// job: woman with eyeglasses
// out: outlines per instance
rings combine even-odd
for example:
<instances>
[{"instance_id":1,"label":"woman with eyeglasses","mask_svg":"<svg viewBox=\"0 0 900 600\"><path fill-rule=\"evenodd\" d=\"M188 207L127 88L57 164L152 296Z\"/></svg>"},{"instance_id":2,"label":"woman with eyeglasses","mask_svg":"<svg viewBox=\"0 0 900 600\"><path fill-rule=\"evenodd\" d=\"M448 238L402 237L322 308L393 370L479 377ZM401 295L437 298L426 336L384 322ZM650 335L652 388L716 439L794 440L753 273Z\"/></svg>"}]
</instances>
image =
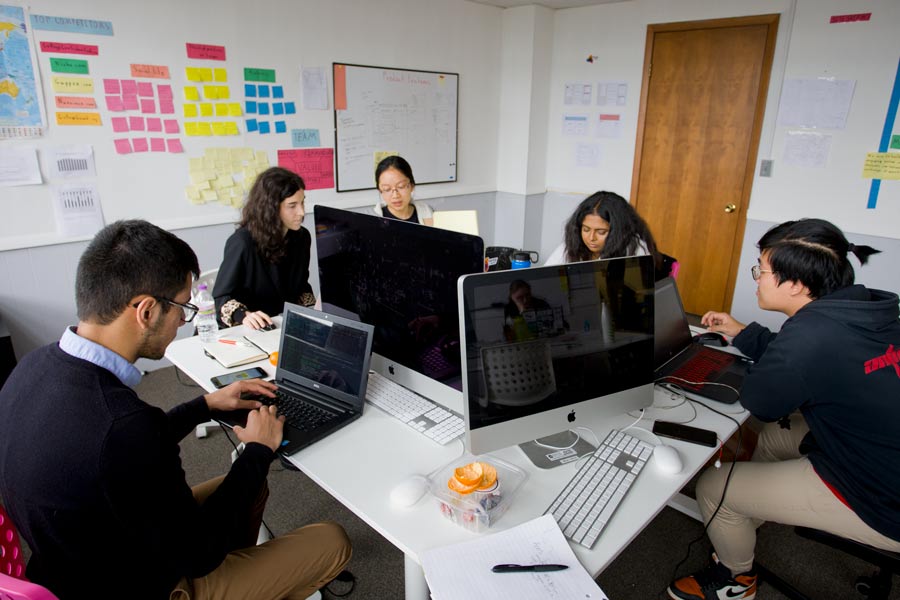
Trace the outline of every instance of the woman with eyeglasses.
<instances>
[{"instance_id":1,"label":"woman with eyeglasses","mask_svg":"<svg viewBox=\"0 0 900 600\"><path fill-rule=\"evenodd\" d=\"M285 301L307 306L315 305L316 299L308 280L311 242L311 234L301 226L305 215L305 184L300 176L284 168L272 167L261 173L252 186L237 229L226 242L223 259L215 283L213 292L219 321L226 326L243 324L255 330L272 324L271 316L281 313Z\"/></svg>"},{"instance_id":2,"label":"woman with eyeglasses","mask_svg":"<svg viewBox=\"0 0 900 600\"><path fill-rule=\"evenodd\" d=\"M395 155L387 157L380 161L375 170L375 182L380 195L380 199L373 208L374 213L382 217L427 225L433 225L433 211L427 204L420 202L414 202L412 198L415 187L415 182L411 167L407 161L401 157Z\"/></svg>"}]
</instances>

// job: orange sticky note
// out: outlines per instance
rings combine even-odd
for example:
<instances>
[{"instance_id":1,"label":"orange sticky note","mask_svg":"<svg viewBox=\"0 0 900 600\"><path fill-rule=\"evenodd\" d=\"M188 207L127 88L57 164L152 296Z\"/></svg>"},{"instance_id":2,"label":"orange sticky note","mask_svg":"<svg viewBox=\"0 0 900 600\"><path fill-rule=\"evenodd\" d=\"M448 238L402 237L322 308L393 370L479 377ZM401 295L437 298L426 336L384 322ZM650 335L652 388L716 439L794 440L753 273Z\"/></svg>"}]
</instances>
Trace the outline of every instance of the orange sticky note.
<instances>
[{"instance_id":1,"label":"orange sticky note","mask_svg":"<svg viewBox=\"0 0 900 600\"><path fill-rule=\"evenodd\" d=\"M98 126L102 124L99 113L80 112L57 112L56 115L58 125L79 125Z\"/></svg>"}]
</instances>

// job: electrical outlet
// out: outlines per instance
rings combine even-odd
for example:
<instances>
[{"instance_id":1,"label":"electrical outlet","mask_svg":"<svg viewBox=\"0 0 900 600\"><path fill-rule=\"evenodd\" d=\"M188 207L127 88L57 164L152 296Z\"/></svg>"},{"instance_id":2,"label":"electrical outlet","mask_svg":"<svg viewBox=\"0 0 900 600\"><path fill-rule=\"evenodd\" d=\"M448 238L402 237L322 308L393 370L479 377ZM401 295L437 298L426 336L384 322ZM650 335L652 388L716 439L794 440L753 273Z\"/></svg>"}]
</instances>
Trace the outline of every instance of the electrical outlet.
<instances>
[{"instance_id":1,"label":"electrical outlet","mask_svg":"<svg viewBox=\"0 0 900 600\"><path fill-rule=\"evenodd\" d=\"M764 159L760 161L759 177L771 177L772 175L773 160L769 159Z\"/></svg>"}]
</instances>

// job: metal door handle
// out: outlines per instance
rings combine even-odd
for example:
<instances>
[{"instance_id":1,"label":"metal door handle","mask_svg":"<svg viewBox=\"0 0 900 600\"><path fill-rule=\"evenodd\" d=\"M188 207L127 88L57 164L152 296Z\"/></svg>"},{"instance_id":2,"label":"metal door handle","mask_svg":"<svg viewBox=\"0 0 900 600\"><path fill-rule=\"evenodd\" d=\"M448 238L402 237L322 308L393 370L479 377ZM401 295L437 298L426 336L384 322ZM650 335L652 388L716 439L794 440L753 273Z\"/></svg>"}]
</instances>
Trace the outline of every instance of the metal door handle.
<instances>
[{"instance_id":1,"label":"metal door handle","mask_svg":"<svg viewBox=\"0 0 900 600\"><path fill-rule=\"evenodd\" d=\"M734 204L727 204L724 210L727 213L731 213L735 211L736 209L736 205Z\"/></svg>"}]
</instances>

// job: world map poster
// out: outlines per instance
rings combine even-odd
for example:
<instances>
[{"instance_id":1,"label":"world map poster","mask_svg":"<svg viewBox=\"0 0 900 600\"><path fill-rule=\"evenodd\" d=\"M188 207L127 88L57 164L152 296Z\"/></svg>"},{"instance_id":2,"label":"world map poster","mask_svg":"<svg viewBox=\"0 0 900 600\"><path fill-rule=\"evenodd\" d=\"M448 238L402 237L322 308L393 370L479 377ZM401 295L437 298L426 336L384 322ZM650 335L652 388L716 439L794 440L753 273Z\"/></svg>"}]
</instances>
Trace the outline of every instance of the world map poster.
<instances>
[{"instance_id":1,"label":"world map poster","mask_svg":"<svg viewBox=\"0 0 900 600\"><path fill-rule=\"evenodd\" d=\"M45 123L42 94L36 74L37 70L24 8L15 6L0 5L0 138L42 136Z\"/></svg>"}]
</instances>

